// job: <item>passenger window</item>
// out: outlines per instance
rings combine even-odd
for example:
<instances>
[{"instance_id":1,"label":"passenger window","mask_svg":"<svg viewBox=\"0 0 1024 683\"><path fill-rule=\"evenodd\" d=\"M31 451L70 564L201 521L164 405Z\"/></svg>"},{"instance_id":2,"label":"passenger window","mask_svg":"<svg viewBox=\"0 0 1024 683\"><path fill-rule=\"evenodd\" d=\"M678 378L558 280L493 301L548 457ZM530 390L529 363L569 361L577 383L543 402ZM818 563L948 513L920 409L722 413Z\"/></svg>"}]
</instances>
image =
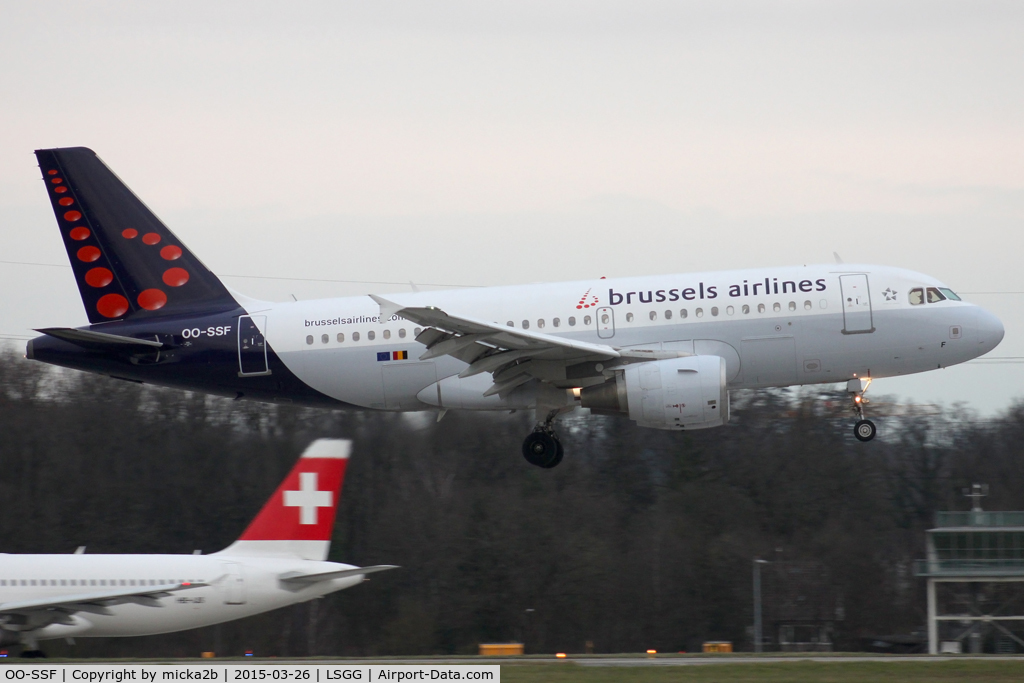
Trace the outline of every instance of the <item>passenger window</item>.
<instances>
[{"instance_id":1,"label":"passenger window","mask_svg":"<svg viewBox=\"0 0 1024 683\"><path fill-rule=\"evenodd\" d=\"M357 343L360 339L360 333L358 332L353 332L352 335L352 340Z\"/></svg>"},{"instance_id":2,"label":"passenger window","mask_svg":"<svg viewBox=\"0 0 1024 683\"><path fill-rule=\"evenodd\" d=\"M537 327L542 330L545 326L545 322L544 319L538 319Z\"/></svg>"},{"instance_id":3,"label":"passenger window","mask_svg":"<svg viewBox=\"0 0 1024 683\"><path fill-rule=\"evenodd\" d=\"M556 317L552 321L553 327L558 328L560 325L560 319Z\"/></svg>"},{"instance_id":4,"label":"passenger window","mask_svg":"<svg viewBox=\"0 0 1024 683\"><path fill-rule=\"evenodd\" d=\"M826 309L828 304L827 300L825 299L821 299L819 303L819 307L822 309Z\"/></svg>"},{"instance_id":5,"label":"passenger window","mask_svg":"<svg viewBox=\"0 0 1024 683\"><path fill-rule=\"evenodd\" d=\"M649 314L649 318L652 322L657 320L657 312L652 310Z\"/></svg>"},{"instance_id":6,"label":"passenger window","mask_svg":"<svg viewBox=\"0 0 1024 683\"><path fill-rule=\"evenodd\" d=\"M744 315L745 315L750 313L750 309L749 305L743 305L741 310Z\"/></svg>"},{"instance_id":7,"label":"passenger window","mask_svg":"<svg viewBox=\"0 0 1024 683\"><path fill-rule=\"evenodd\" d=\"M776 312L780 312L781 310L781 305L778 301L773 304L773 311Z\"/></svg>"},{"instance_id":8,"label":"passenger window","mask_svg":"<svg viewBox=\"0 0 1024 683\"><path fill-rule=\"evenodd\" d=\"M689 316L688 315L687 309L681 309L680 312L680 317L681 319L685 319Z\"/></svg>"},{"instance_id":9,"label":"passenger window","mask_svg":"<svg viewBox=\"0 0 1024 683\"><path fill-rule=\"evenodd\" d=\"M368 331L367 336L368 340L374 340L375 338L375 331L371 330L372 331Z\"/></svg>"},{"instance_id":10,"label":"passenger window","mask_svg":"<svg viewBox=\"0 0 1024 683\"><path fill-rule=\"evenodd\" d=\"M514 327L514 322L512 321L508 321L507 324L508 327Z\"/></svg>"},{"instance_id":11,"label":"passenger window","mask_svg":"<svg viewBox=\"0 0 1024 683\"><path fill-rule=\"evenodd\" d=\"M530 325L528 320L523 320L522 323L522 328L525 329L529 329Z\"/></svg>"},{"instance_id":12,"label":"passenger window","mask_svg":"<svg viewBox=\"0 0 1024 683\"><path fill-rule=\"evenodd\" d=\"M790 311L795 311L797 310L797 306L795 301L791 301L788 306Z\"/></svg>"},{"instance_id":13,"label":"passenger window","mask_svg":"<svg viewBox=\"0 0 1024 683\"><path fill-rule=\"evenodd\" d=\"M575 317L569 316L568 321L569 326L574 326L576 325L576 321Z\"/></svg>"},{"instance_id":14,"label":"passenger window","mask_svg":"<svg viewBox=\"0 0 1024 683\"><path fill-rule=\"evenodd\" d=\"M633 322L634 318L634 314L630 312L626 314L626 322L629 323Z\"/></svg>"},{"instance_id":15,"label":"passenger window","mask_svg":"<svg viewBox=\"0 0 1024 683\"><path fill-rule=\"evenodd\" d=\"M584 317L584 325L590 325L592 321L591 316L588 315Z\"/></svg>"},{"instance_id":16,"label":"passenger window","mask_svg":"<svg viewBox=\"0 0 1024 683\"><path fill-rule=\"evenodd\" d=\"M383 338L386 340L391 338L391 331L387 329L386 328L383 332Z\"/></svg>"},{"instance_id":17,"label":"passenger window","mask_svg":"<svg viewBox=\"0 0 1024 683\"><path fill-rule=\"evenodd\" d=\"M665 319L668 320L672 319L674 313L670 310L666 310L664 313Z\"/></svg>"},{"instance_id":18,"label":"passenger window","mask_svg":"<svg viewBox=\"0 0 1024 683\"><path fill-rule=\"evenodd\" d=\"M338 333L336 338L338 343L342 343L345 341L345 337L344 333Z\"/></svg>"},{"instance_id":19,"label":"passenger window","mask_svg":"<svg viewBox=\"0 0 1024 683\"><path fill-rule=\"evenodd\" d=\"M924 303L924 290L921 288L915 288L909 291L909 301L911 305L920 305Z\"/></svg>"},{"instance_id":20,"label":"passenger window","mask_svg":"<svg viewBox=\"0 0 1024 683\"><path fill-rule=\"evenodd\" d=\"M812 307L812 302L808 300L805 300L804 305L804 309L809 311Z\"/></svg>"},{"instance_id":21,"label":"passenger window","mask_svg":"<svg viewBox=\"0 0 1024 683\"><path fill-rule=\"evenodd\" d=\"M314 343L314 339L312 335L307 335L306 340L307 345L311 345Z\"/></svg>"},{"instance_id":22,"label":"passenger window","mask_svg":"<svg viewBox=\"0 0 1024 683\"><path fill-rule=\"evenodd\" d=\"M728 306L726 309L726 313L730 316L734 315L735 310L733 306Z\"/></svg>"},{"instance_id":23,"label":"passenger window","mask_svg":"<svg viewBox=\"0 0 1024 683\"><path fill-rule=\"evenodd\" d=\"M423 328L417 327L415 328L414 329L414 337L418 337L420 334Z\"/></svg>"},{"instance_id":24,"label":"passenger window","mask_svg":"<svg viewBox=\"0 0 1024 683\"><path fill-rule=\"evenodd\" d=\"M602 324L607 324L610 322L610 318L608 314L606 313L605 313L601 315L601 320Z\"/></svg>"},{"instance_id":25,"label":"passenger window","mask_svg":"<svg viewBox=\"0 0 1024 683\"><path fill-rule=\"evenodd\" d=\"M758 313L764 313L766 309L764 304L759 304L757 308Z\"/></svg>"},{"instance_id":26,"label":"passenger window","mask_svg":"<svg viewBox=\"0 0 1024 683\"><path fill-rule=\"evenodd\" d=\"M403 340L406 336L406 332L405 328L401 328L398 330L398 334L399 338L403 338Z\"/></svg>"},{"instance_id":27,"label":"passenger window","mask_svg":"<svg viewBox=\"0 0 1024 683\"><path fill-rule=\"evenodd\" d=\"M940 292L946 296L946 298L955 301L961 301L961 298L951 290L947 288L939 288Z\"/></svg>"},{"instance_id":28,"label":"passenger window","mask_svg":"<svg viewBox=\"0 0 1024 683\"><path fill-rule=\"evenodd\" d=\"M719 309L716 307L712 307L711 309L711 313L713 317L717 317L719 313Z\"/></svg>"},{"instance_id":29,"label":"passenger window","mask_svg":"<svg viewBox=\"0 0 1024 683\"><path fill-rule=\"evenodd\" d=\"M936 303L945 300L945 296L935 287L927 287L927 297L928 303Z\"/></svg>"},{"instance_id":30,"label":"passenger window","mask_svg":"<svg viewBox=\"0 0 1024 683\"><path fill-rule=\"evenodd\" d=\"M703 309L698 307L695 311L695 316L699 318L703 317Z\"/></svg>"},{"instance_id":31,"label":"passenger window","mask_svg":"<svg viewBox=\"0 0 1024 683\"><path fill-rule=\"evenodd\" d=\"M326 345L329 341L329 337L327 334L323 334L321 338L321 342Z\"/></svg>"}]
</instances>

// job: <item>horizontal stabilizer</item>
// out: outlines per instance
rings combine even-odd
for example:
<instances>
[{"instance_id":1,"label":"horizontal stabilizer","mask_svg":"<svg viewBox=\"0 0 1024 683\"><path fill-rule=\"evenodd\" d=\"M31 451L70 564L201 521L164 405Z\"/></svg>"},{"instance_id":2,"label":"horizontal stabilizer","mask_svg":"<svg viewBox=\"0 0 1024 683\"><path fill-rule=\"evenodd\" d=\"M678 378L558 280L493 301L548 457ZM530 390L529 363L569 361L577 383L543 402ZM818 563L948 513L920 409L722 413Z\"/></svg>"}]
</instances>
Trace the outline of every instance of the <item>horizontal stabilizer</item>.
<instances>
[{"instance_id":1,"label":"horizontal stabilizer","mask_svg":"<svg viewBox=\"0 0 1024 683\"><path fill-rule=\"evenodd\" d=\"M395 569L400 567L393 565L377 565L365 567L343 570L313 573L290 572L279 576L279 580L283 582L294 583L313 583L362 575Z\"/></svg>"},{"instance_id":2,"label":"horizontal stabilizer","mask_svg":"<svg viewBox=\"0 0 1024 683\"><path fill-rule=\"evenodd\" d=\"M168 347L164 343L154 340L140 339L86 330L71 328L43 328L36 331L71 343L87 349L101 351L146 351L151 352Z\"/></svg>"}]
</instances>

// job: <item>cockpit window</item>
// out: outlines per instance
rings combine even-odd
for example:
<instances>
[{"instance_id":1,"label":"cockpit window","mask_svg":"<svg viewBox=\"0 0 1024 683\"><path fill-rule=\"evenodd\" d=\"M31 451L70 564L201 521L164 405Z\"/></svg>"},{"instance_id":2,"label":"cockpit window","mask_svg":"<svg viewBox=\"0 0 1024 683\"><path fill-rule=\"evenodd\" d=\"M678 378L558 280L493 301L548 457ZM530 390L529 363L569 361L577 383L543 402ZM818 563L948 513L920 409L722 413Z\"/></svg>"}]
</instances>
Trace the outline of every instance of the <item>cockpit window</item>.
<instances>
[{"instance_id":1,"label":"cockpit window","mask_svg":"<svg viewBox=\"0 0 1024 683\"><path fill-rule=\"evenodd\" d=\"M946 297L935 287L927 287L927 297L928 303L936 303L945 300Z\"/></svg>"},{"instance_id":2,"label":"cockpit window","mask_svg":"<svg viewBox=\"0 0 1024 683\"><path fill-rule=\"evenodd\" d=\"M939 291L944 294L946 298L954 301L961 301L961 298L955 293L951 290L947 288L939 288Z\"/></svg>"},{"instance_id":3,"label":"cockpit window","mask_svg":"<svg viewBox=\"0 0 1024 683\"><path fill-rule=\"evenodd\" d=\"M924 303L924 290L921 288L916 288L909 291L909 301L911 305L920 305Z\"/></svg>"}]
</instances>

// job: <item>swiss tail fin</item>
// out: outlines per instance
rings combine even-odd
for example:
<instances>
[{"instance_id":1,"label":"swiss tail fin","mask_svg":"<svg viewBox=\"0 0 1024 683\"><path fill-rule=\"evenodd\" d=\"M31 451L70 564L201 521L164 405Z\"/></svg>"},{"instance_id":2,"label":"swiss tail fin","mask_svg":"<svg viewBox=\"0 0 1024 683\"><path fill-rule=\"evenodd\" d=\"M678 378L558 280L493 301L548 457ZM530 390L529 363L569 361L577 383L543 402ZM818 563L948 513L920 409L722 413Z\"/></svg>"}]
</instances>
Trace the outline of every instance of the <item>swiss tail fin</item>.
<instances>
[{"instance_id":1,"label":"swiss tail fin","mask_svg":"<svg viewBox=\"0 0 1024 683\"><path fill-rule=\"evenodd\" d=\"M352 442L347 440L319 439L310 444L291 471L236 542L218 554L250 557L257 556L289 557L323 561L328 555L341 488Z\"/></svg>"},{"instance_id":2,"label":"swiss tail fin","mask_svg":"<svg viewBox=\"0 0 1024 683\"><path fill-rule=\"evenodd\" d=\"M90 322L97 323L130 317L233 310L239 306L224 286L105 164L89 148L77 147L35 151L48 193Z\"/></svg>"}]
</instances>

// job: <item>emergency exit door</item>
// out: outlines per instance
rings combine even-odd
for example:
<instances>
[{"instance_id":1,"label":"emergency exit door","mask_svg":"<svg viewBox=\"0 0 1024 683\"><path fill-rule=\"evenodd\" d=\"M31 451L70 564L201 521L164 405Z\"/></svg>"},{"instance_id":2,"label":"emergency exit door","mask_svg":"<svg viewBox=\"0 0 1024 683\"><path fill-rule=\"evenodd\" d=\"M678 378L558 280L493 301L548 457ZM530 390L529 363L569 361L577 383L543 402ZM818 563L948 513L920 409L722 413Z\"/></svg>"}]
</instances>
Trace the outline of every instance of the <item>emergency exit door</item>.
<instances>
[{"instance_id":1,"label":"emergency exit door","mask_svg":"<svg viewBox=\"0 0 1024 683\"><path fill-rule=\"evenodd\" d=\"M615 333L614 318L614 313L612 308L608 307L603 307L596 310L595 314L598 336L605 339L613 337Z\"/></svg>"},{"instance_id":2,"label":"emergency exit door","mask_svg":"<svg viewBox=\"0 0 1024 683\"><path fill-rule=\"evenodd\" d=\"M869 291L867 274L851 274L839 276L843 303L844 323L843 334L854 334L871 333L875 331L873 324L873 316Z\"/></svg>"},{"instance_id":3,"label":"emergency exit door","mask_svg":"<svg viewBox=\"0 0 1024 683\"><path fill-rule=\"evenodd\" d=\"M225 604L245 604L246 600L246 590L242 566L238 563L223 563L222 566L226 573L223 582Z\"/></svg>"},{"instance_id":4,"label":"emergency exit door","mask_svg":"<svg viewBox=\"0 0 1024 683\"><path fill-rule=\"evenodd\" d=\"M249 376L268 375L272 372L268 369L267 346L265 338L266 316L240 316L238 320L238 339L239 377Z\"/></svg>"}]
</instances>

